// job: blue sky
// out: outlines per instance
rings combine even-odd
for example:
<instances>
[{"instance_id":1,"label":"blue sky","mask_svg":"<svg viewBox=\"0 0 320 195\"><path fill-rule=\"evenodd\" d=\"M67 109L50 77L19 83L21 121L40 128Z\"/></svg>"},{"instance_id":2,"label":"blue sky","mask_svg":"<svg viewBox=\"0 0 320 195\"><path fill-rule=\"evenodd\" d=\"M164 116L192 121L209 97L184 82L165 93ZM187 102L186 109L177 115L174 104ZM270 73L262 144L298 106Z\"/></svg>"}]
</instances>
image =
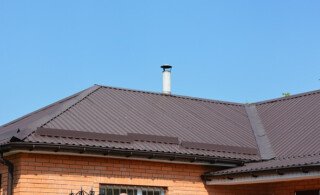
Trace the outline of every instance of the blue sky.
<instances>
[{"instance_id":1,"label":"blue sky","mask_svg":"<svg viewBox=\"0 0 320 195\"><path fill-rule=\"evenodd\" d=\"M159 67L166 62L173 65L172 93L184 95L239 102L253 102L281 96L283 92L297 93L320 89L320 1L283 0L257 1L169 0L154 1L146 0L116 0L112 1L58 0L53 1L33 0L28 1L20 0L0 0L0 125L4 123L95 84L114 86L152 91L161 91L161 71Z\"/></svg>"}]
</instances>

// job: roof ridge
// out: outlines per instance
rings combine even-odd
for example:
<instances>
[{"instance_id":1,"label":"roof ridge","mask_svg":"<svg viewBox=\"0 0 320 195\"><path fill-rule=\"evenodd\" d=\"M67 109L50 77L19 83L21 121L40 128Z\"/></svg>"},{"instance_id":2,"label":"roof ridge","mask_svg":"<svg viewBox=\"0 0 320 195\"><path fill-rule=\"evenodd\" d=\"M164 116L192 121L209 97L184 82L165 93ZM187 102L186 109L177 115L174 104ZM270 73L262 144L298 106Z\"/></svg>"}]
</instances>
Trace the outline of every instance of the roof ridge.
<instances>
[{"instance_id":1,"label":"roof ridge","mask_svg":"<svg viewBox=\"0 0 320 195\"><path fill-rule=\"evenodd\" d=\"M43 117L33 122L29 125L28 125L26 129L33 131L29 133L28 134L24 139L28 137L32 134L37 130L37 127L42 127L61 115L62 114L69 110L71 108L85 99L89 96L96 91L101 88L101 86L95 85L91 87L78 93L78 94L73 101L66 103L66 102L62 105L53 113L46 117Z\"/></svg>"},{"instance_id":2,"label":"roof ridge","mask_svg":"<svg viewBox=\"0 0 320 195\"><path fill-rule=\"evenodd\" d=\"M304 93L299 93L285 97L273 98L273 99L261 101L254 103L252 104L259 105L271 103L282 101L290 100L292 99L299 98L305 96L313 95L318 94L320 93L320 90L312 90L314 91L302 92Z\"/></svg>"},{"instance_id":3,"label":"roof ridge","mask_svg":"<svg viewBox=\"0 0 320 195\"><path fill-rule=\"evenodd\" d=\"M147 94L163 96L175 98L179 98L191 100L198 101L208 102L212 103L229 105L238 106L243 106L246 104L241 103L233 102L218 100L209 99L197 97L187 96L183 95L171 94L170 95L161 93L159 92L148 91L132 89L127 88L115 87L108 86L102 85L97 85L101 87L110 89L127 91L141 93L147 93Z\"/></svg>"},{"instance_id":4,"label":"roof ridge","mask_svg":"<svg viewBox=\"0 0 320 195\"><path fill-rule=\"evenodd\" d=\"M261 120L256 107L254 104L250 104L252 105L245 105L245 109L255 138L260 155L261 159L263 160L267 160L275 158L275 154L274 151L264 127Z\"/></svg>"}]
</instances>

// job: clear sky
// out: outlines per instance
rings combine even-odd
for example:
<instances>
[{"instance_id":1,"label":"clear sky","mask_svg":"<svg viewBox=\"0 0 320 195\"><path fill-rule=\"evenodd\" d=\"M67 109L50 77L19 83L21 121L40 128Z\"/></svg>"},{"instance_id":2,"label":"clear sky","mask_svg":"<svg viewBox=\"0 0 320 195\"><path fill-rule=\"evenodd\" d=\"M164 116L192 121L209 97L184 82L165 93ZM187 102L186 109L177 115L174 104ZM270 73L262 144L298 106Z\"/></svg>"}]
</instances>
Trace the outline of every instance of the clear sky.
<instances>
[{"instance_id":1,"label":"clear sky","mask_svg":"<svg viewBox=\"0 0 320 195\"><path fill-rule=\"evenodd\" d=\"M298 93L320 88L320 0L303 1L299 0L238 1L188 0L110 0L106 1L70 0L45 1L41 0L0 0L0 125L69 95L96 84L161 92L161 64L168 63L173 65L172 93L184 95L238 102L253 102L281 96L283 92Z\"/></svg>"}]
</instances>

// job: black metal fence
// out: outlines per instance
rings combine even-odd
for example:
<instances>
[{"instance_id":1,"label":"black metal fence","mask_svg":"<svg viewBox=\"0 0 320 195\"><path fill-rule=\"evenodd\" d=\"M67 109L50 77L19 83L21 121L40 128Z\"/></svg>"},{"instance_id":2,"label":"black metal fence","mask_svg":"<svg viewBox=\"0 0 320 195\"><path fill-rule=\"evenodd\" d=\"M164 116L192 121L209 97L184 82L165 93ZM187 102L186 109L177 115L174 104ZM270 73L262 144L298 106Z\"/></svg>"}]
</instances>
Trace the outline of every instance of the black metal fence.
<instances>
[{"instance_id":1,"label":"black metal fence","mask_svg":"<svg viewBox=\"0 0 320 195\"><path fill-rule=\"evenodd\" d=\"M72 191L68 194L71 195L95 195L95 193L91 187L91 190L88 192L84 191L81 187L80 191L79 191L75 193L71 190Z\"/></svg>"}]
</instances>

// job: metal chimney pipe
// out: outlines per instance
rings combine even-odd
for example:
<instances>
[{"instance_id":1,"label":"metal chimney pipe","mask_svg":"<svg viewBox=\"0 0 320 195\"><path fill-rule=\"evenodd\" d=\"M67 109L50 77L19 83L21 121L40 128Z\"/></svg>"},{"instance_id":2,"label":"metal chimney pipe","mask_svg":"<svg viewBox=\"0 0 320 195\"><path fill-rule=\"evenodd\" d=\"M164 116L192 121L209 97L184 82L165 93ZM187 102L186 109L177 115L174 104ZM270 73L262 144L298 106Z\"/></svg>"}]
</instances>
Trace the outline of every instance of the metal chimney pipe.
<instances>
[{"instance_id":1,"label":"metal chimney pipe","mask_svg":"<svg viewBox=\"0 0 320 195\"><path fill-rule=\"evenodd\" d=\"M170 95L171 93L171 72L172 66L169 65L169 64L165 64L160 67L163 69L162 76L163 74L163 89L162 93L165 94Z\"/></svg>"}]
</instances>

